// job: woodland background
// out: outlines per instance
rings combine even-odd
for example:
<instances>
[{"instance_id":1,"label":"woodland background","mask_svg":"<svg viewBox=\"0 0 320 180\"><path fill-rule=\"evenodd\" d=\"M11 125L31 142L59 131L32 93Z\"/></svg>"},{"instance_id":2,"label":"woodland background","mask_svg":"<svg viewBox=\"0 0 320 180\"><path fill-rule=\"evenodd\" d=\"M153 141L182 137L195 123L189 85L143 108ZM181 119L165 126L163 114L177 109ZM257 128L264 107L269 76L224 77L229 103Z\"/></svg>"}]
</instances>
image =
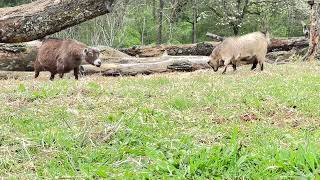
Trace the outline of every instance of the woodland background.
<instances>
[{"instance_id":1,"label":"woodland background","mask_svg":"<svg viewBox=\"0 0 320 180\"><path fill-rule=\"evenodd\" d=\"M58 37L76 39L91 45L104 45L111 46L115 48L126 47L131 47L135 45L176 44L185 44L205 41L208 40L205 33L209 32L223 36L239 35L267 28L274 37L291 37L302 36L302 30L301 21L308 23L309 11L308 4L302 0L227 0L153 0L123 0L118 1L112 14L102 16L65 30L54 35ZM0 7L13 6L29 2L32 0L1 0Z\"/></svg>"}]
</instances>

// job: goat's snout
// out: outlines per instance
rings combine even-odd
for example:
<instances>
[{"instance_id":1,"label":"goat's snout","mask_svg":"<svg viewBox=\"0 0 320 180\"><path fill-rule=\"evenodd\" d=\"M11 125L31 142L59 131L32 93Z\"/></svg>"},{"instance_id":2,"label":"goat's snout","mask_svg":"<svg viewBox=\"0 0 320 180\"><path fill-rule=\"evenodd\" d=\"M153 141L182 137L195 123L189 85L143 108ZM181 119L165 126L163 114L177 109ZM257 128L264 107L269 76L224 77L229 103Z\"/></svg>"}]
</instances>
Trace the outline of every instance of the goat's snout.
<instances>
[{"instance_id":1,"label":"goat's snout","mask_svg":"<svg viewBox=\"0 0 320 180\"><path fill-rule=\"evenodd\" d=\"M99 59L98 59L94 61L94 65L98 67L100 67L102 65L102 61Z\"/></svg>"}]
</instances>

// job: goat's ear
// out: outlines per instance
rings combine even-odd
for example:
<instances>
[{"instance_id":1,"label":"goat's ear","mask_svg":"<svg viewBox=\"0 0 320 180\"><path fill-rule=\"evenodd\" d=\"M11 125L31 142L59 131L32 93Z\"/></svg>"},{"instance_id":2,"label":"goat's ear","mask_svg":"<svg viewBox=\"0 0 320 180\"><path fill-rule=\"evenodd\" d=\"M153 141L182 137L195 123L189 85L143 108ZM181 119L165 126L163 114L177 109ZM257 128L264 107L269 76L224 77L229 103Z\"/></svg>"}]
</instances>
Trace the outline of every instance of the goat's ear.
<instances>
[{"instance_id":1,"label":"goat's ear","mask_svg":"<svg viewBox=\"0 0 320 180\"><path fill-rule=\"evenodd\" d=\"M238 60L241 56L241 53L237 55L234 60Z\"/></svg>"},{"instance_id":2,"label":"goat's ear","mask_svg":"<svg viewBox=\"0 0 320 180\"><path fill-rule=\"evenodd\" d=\"M224 60L220 60L219 62L219 66L224 66L225 64L224 65Z\"/></svg>"},{"instance_id":3,"label":"goat's ear","mask_svg":"<svg viewBox=\"0 0 320 180\"><path fill-rule=\"evenodd\" d=\"M90 49L86 48L83 50L84 54L86 54L90 51L88 50Z\"/></svg>"}]
</instances>

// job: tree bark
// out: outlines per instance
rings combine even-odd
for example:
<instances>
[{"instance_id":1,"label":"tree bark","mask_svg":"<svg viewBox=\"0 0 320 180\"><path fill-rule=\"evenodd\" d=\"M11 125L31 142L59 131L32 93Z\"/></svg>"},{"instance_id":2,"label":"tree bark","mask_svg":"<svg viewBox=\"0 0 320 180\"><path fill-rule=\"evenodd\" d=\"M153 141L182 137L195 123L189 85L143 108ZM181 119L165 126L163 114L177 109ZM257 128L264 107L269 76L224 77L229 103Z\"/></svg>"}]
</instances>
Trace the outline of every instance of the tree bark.
<instances>
[{"instance_id":1,"label":"tree bark","mask_svg":"<svg viewBox=\"0 0 320 180\"><path fill-rule=\"evenodd\" d=\"M197 35L196 33L197 31L198 15L197 0L192 0L193 15L192 28L192 43L196 43L197 39Z\"/></svg>"},{"instance_id":2,"label":"tree bark","mask_svg":"<svg viewBox=\"0 0 320 180\"><path fill-rule=\"evenodd\" d=\"M209 57L205 56L198 56L178 57L167 56L163 57L153 58L148 58L145 63L117 64L105 64L101 66L103 67L98 68L93 66L87 65L84 66L85 72L88 75L98 73L102 74L104 76L134 76L140 74L148 75L156 73L160 73L180 71L185 71L189 72L198 70L203 69L207 69L212 68L208 65ZM137 60L134 57L132 60L133 61Z\"/></svg>"},{"instance_id":3,"label":"tree bark","mask_svg":"<svg viewBox=\"0 0 320 180\"><path fill-rule=\"evenodd\" d=\"M210 43L211 42L207 42L203 43L194 44L176 45L167 45L153 46L149 46L134 48L128 48L118 49L122 52L131 56L140 57L154 57L161 56L165 51L169 54L167 55L176 56L185 56L189 55L200 56L209 56L214 48L218 43L214 42Z\"/></svg>"},{"instance_id":4,"label":"tree bark","mask_svg":"<svg viewBox=\"0 0 320 180\"><path fill-rule=\"evenodd\" d=\"M156 5L156 0L152 0L152 10L153 20L156 21L157 20L157 16Z\"/></svg>"},{"instance_id":5,"label":"tree bark","mask_svg":"<svg viewBox=\"0 0 320 180\"><path fill-rule=\"evenodd\" d=\"M188 3L188 1L186 0L174 0L173 3L174 5L172 7L172 12L170 18L171 16L170 20L171 24L173 24L179 21L179 17L180 19L183 12L184 8Z\"/></svg>"},{"instance_id":6,"label":"tree bark","mask_svg":"<svg viewBox=\"0 0 320 180\"><path fill-rule=\"evenodd\" d=\"M107 13L112 10L112 5L115 0L38 0L31 3L15 7L3 8L0 9L0 43L11 43L26 42L42 38L46 36L57 32L80 23L96 17Z\"/></svg>"},{"instance_id":7,"label":"tree bark","mask_svg":"<svg viewBox=\"0 0 320 180\"><path fill-rule=\"evenodd\" d=\"M290 37L292 38L287 38L271 39L271 43L268 48L268 52L285 51L289 51L295 48L296 49L301 49L305 48L309 46L309 40L304 37Z\"/></svg>"},{"instance_id":8,"label":"tree bark","mask_svg":"<svg viewBox=\"0 0 320 180\"><path fill-rule=\"evenodd\" d=\"M159 22L158 31L158 37L157 44L160 45L163 43L162 31L163 29L163 16L164 4L164 0L159 0L159 20L158 24Z\"/></svg>"},{"instance_id":9,"label":"tree bark","mask_svg":"<svg viewBox=\"0 0 320 180\"><path fill-rule=\"evenodd\" d=\"M41 42L39 41L33 41L33 42L21 44L0 44L0 70L11 71L32 71L33 69L33 63L36 58L38 49L39 46L40 48Z\"/></svg>"},{"instance_id":10,"label":"tree bark","mask_svg":"<svg viewBox=\"0 0 320 180\"><path fill-rule=\"evenodd\" d=\"M312 60L313 60L318 56L319 50L319 46L320 20L319 18L320 14L319 2L315 2L314 0L309 0L308 2L311 7L310 22L311 22L310 29L310 34L309 49L306 55L304 56L303 61Z\"/></svg>"},{"instance_id":11,"label":"tree bark","mask_svg":"<svg viewBox=\"0 0 320 180\"><path fill-rule=\"evenodd\" d=\"M232 23L230 23L231 28L232 27L234 35L237 36L239 34L240 28L236 23L235 25L232 21Z\"/></svg>"}]
</instances>

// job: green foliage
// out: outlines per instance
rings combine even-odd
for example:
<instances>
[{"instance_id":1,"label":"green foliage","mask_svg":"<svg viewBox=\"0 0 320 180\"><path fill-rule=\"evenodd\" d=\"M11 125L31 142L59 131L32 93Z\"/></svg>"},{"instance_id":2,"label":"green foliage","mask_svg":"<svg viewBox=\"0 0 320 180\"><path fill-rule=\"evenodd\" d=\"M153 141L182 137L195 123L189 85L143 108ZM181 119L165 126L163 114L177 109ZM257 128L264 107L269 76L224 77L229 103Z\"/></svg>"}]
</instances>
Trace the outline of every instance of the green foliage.
<instances>
[{"instance_id":1,"label":"green foliage","mask_svg":"<svg viewBox=\"0 0 320 180\"><path fill-rule=\"evenodd\" d=\"M138 30L129 26L128 25L125 29L126 34L126 38L125 39L122 43L123 46L126 47L132 47L132 46L141 44L141 38L140 40L141 34L137 31Z\"/></svg>"},{"instance_id":2,"label":"green foliage","mask_svg":"<svg viewBox=\"0 0 320 180\"><path fill-rule=\"evenodd\" d=\"M210 40L205 34L209 32L223 36L234 36L234 28L239 29L239 34L243 34L268 28L272 35L283 37L302 36L302 30L301 21L307 22L308 18L308 6L306 2L301 0L285 1L266 1L250 0L246 6L245 0L232 0L228 1L212 0L197 1L197 5L192 3L196 1L186 1L177 0L173 1L165 1L163 28L163 42L169 44L187 44L192 42L192 31L193 15L196 11L196 27L197 42L206 41ZM54 35L59 37L77 39L89 45L106 45L116 47L131 47L137 45L151 45L156 44L158 36L159 26L158 14L159 4L158 0L154 1L130 1L117 3L112 14L109 14L86 22ZM29 0L4 0L0 2L0 7L7 6L13 6L28 2ZM242 9L247 6L247 9L241 19Z\"/></svg>"},{"instance_id":3,"label":"green foliage","mask_svg":"<svg viewBox=\"0 0 320 180\"><path fill-rule=\"evenodd\" d=\"M14 6L26 3L31 2L31 0L1 0L0 3L0 7Z\"/></svg>"}]
</instances>

